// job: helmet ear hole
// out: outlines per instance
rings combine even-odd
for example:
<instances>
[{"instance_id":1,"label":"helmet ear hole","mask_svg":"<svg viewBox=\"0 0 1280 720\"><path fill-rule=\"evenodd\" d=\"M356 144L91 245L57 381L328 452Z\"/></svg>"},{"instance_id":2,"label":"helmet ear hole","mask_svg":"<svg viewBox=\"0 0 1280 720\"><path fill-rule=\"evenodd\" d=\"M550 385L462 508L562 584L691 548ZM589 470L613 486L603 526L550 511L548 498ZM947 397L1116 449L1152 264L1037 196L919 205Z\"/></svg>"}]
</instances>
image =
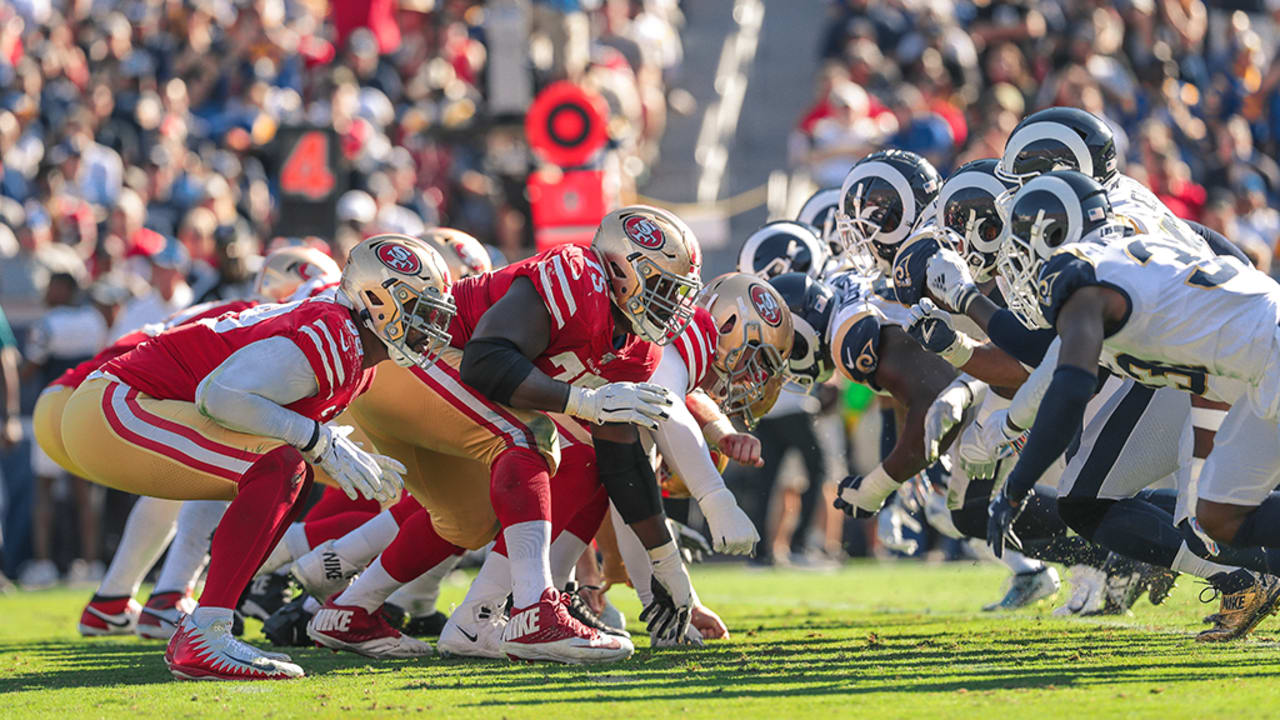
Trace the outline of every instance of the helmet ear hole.
<instances>
[{"instance_id":1,"label":"helmet ear hole","mask_svg":"<svg viewBox=\"0 0 1280 720\"><path fill-rule=\"evenodd\" d=\"M364 294L366 304L370 306L380 306L384 303L378 298L378 296L366 290Z\"/></svg>"},{"instance_id":2,"label":"helmet ear hole","mask_svg":"<svg viewBox=\"0 0 1280 720\"><path fill-rule=\"evenodd\" d=\"M723 335L732 331L737 324L738 316L735 314L722 323L718 329L719 334Z\"/></svg>"}]
</instances>

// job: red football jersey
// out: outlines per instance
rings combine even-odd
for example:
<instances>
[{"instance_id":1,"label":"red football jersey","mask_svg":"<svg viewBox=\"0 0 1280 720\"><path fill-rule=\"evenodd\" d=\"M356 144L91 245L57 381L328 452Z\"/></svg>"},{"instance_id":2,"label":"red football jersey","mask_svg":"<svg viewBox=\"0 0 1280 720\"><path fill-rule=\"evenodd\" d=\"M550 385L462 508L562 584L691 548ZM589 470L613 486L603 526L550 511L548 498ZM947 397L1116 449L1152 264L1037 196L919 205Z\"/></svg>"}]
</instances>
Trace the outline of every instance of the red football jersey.
<instances>
[{"instance_id":1,"label":"red football jersey","mask_svg":"<svg viewBox=\"0 0 1280 720\"><path fill-rule=\"evenodd\" d=\"M285 305L263 305L238 313L187 324L163 332L124 355L107 362L101 369L134 388L155 398L193 401L197 385L234 352L256 341L276 336L289 338L305 355L317 379L318 393L285 406L312 419L325 422L344 410L351 400L367 388L374 372L362 368L363 350L358 331L347 308L324 296Z\"/></svg>"},{"instance_id":2,"label":"red football jersey","mask_svg":"<svg viewBox=\"0 0 1280 720\"><path fill-rule=\"evenodd\" d=\"M692 321L672 343L684 361L688 371L689 383L685 393L691 392L699 386L710 370L717 348L718 334L713 317L704 307L697 307Z\"/></svg>"},{"instance_id":3,"label":"red football jersey","mask_svg":"<svg viewBox=\"0 0 1280 720\"><path fill-rule=\"evenodd\" d=\"M156 336L157 332L146 329L141 329L126 334L90 359L65 372L49 385L76 388L93 372L97 370L108 361L129 352L146 340ZM244 300L234 300L205 303L196 305L176 313L165 321L163 329L168 329L207 318L215 318L223 314L238 312L255 306L257 302Z\"/></svg>"},{"instance_id":4,"label":"red football jersey","mask_svg":"<svg viewBox=\"0 0 1280 720\"><path fill-rule=\"evenodd\" d=\"M493 272L460 280L454 285L453 294L458 310L450 328L453 346L462 349L483 313L506 293L517 278L529 278L551 316L550 338L546 349L533 363L536 367L554 379L576 385L594 387L610 382L626 381L641 382L650 378L661 357L661 347L628 333L622 347L615 347L613 341L615 326L605 273L594 252L581 246L568 244L557 247Z\"/></svg>"}]
</instances>

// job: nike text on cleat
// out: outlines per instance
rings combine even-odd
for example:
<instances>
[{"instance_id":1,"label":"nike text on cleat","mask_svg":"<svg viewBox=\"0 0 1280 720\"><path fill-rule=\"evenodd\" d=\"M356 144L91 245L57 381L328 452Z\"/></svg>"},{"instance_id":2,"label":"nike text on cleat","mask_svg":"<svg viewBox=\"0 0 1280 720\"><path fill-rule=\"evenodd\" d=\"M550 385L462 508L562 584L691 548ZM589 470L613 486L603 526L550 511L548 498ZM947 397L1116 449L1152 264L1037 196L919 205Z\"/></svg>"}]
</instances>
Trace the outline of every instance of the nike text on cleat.
<instances>
[{"instance_id":1,"label":"nike text on cleat","mask_svg":"<svg viewBox=\"0 0 1280 720\"><path fill-rule=\"evenodd\" d=\"M344 559L333 548L335 542L331 540L323 543L297 559L290 567L290 574L294 579L306 592L322 602L344 589L350 584L350 580L359 572L360 568Z\"/></svg>"},{"instance_id":2,"label":"nike text on cleat","mask_svg":"<svg viewBox=\"0 0 1280 720\"><path fill-rule=\"evenodd\" d=\"M196 608L196 602L184 592L173 592L153 594L142 609L135 631L138 636L147 639L167 640L171 638L182 618Z\"/></svg>"},{"instance_id":3,"label":"nike text on cleat","mask_svg":"<svg viewBox=\"0 0 1280 720\"><path fill-rule=\"evenodd\" d=\"M82 636L100 636L123 635L133 633L142 608L132 597L104 597L95 595L85 607L79 620L78 629Z\"/></svg>"},{"instance_id":4,"label":"nike text on cleat","mask_svg":"<svg viewBox=\"0 0 1280 720\"><path fill-rule=\"evenodd\" d=\"M369 657L380 658L405 658L426 656L433 652L430 644L404 634L392 627L381 612L370 613L357 606L339 606L331 600L316 612L307 626L307 635L319 645L335 650L346 650Z\"/></svg>"},{"instance_id":5,"label":"nike text on cleat","mask_svg":"<svg viewBox=\"0 0 1280 720\"><path fill-rule=\"evenodd\" d=\"M175 678L190 680L242 680L287 679L302 677L304 673L300 667L290 662L278 659L284 655L266 654L234 637L230 631L230 619L216 620L203 627L197 625L191 615L185 617L169 643L165 658L171 672Z\"/></svg>"},{"instance_id":6,"label":"nike text on cleat","mask_svg":"<svg viewBox=\"0 0 1280 720\"><path fill-rule=\"evenodd\" d=\"M1259 575L1253 585L1234 593L1219 593L1215 588L1214 595L1222 594L1219 612L1205 618L1205 622L1213 623L1214 627L1201 632L1196 639L1201 642L1222 642L1245 637L1266 617L1275 612L1280 602L1280 579L1272 575Z\"/></svg>"},{"instance_id":7,"label":"nike text on cleat","mask_svg":"<svg viewBox=\"0 0 1280 720\"><path fill-rule=\"evenodd\" d=\"M571 616L565 603L555 589L548 588L543 593L538 603L522 609L513 610L503 633L501 651L513 659L531 660L546 660L567 663L613 662L628 658L635 650L629 638L608 635L585 625Z\"/></svg>"}]
</instances>

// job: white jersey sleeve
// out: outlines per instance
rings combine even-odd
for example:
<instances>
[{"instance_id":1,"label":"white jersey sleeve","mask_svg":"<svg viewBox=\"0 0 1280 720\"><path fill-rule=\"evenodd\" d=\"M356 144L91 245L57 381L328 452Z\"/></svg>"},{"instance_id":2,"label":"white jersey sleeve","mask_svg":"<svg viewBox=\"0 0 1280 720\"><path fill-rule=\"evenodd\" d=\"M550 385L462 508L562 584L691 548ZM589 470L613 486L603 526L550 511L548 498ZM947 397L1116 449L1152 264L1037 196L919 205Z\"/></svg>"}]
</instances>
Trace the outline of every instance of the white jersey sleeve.
<instances>
[{"instance_id":1,"label":"white jersey sleeve","mask_svg":"<svg viewBox=\"0 0 1280 720\"><path fill-rule=\"evenodd\" d=\"M319 393L319 384L305 353L286 337L270 337L250 344L236 351L211 372L197 387L194 400L201 413L223 426L236 431L263 437L278 438L296 447L302 446L309 440L314 428L314 421L283 406Z\"/></svg>"}]
</instances>

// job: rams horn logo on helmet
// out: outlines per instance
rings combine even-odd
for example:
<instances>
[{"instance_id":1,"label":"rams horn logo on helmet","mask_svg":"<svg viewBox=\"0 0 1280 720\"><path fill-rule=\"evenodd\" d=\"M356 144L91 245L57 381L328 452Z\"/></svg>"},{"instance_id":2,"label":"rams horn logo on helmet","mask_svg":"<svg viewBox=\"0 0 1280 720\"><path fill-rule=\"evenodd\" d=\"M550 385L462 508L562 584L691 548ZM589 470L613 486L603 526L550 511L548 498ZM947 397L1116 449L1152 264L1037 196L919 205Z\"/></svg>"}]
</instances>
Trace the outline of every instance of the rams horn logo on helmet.
<instances>
[{"instance_id":1,"label":"rams horn logo on helmet","mask_svg":"<svg viewBox=\"0 0 1280 720\"><path fill-rule=\"evenodd\" d=\"M660 249L665 243L665 237L661 228L651 219L642 215L632 215L623 224L624 232L631 240L639 245L648 249Z\"/></svg>"},{"instance_id":2,"label":"rams horn logo on helmet","mask_svg":"<svg viewBox=\"0 0 1280 720\"><path fill-rule=\"evenodd\" d=\"M750 298L755 308L765 322L774 327L780 326L782 319L782 310L774 296L761 285L753 284L750 289Z\"/></svg>"},{"instance_id":3,"label":"rams horn logo on helmet","mask_svg":"<svg viewBox=\"0 0 1280 720\"><path fill-rule=\"evenodd\" d=\"M421 263L417 255L408 248L403 245L395 243L385 243L377 249L376 254L379 260L386 266L396 272L408 275L417 275L421 270Z\"/></svg>"}]
</instances>

